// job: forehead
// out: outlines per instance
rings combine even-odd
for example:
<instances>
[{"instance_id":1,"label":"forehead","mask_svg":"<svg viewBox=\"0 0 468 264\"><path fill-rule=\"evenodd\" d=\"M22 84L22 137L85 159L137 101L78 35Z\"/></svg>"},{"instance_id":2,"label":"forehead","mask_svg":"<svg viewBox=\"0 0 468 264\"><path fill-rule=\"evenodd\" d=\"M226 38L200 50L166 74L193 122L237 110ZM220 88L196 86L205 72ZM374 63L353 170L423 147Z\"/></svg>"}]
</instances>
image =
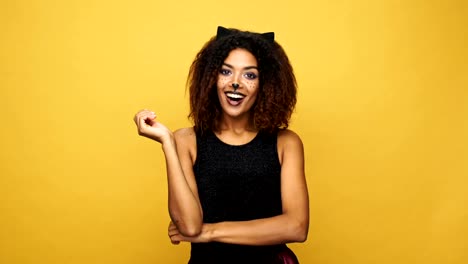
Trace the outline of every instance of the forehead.
<instances>
[{"instance_id":1,"label":"forehead","mask_svg":"<svg viewBox=\"0 0 468 264\"><path fill-rule=\"evenodd\" d=\"M237 48L236 48L229 53L224 62L224 63L229 64L235 66L243 66L241 67L248 66L257 66L257 60L254 55L245 49Z\"/></svg>"}]
</instances>

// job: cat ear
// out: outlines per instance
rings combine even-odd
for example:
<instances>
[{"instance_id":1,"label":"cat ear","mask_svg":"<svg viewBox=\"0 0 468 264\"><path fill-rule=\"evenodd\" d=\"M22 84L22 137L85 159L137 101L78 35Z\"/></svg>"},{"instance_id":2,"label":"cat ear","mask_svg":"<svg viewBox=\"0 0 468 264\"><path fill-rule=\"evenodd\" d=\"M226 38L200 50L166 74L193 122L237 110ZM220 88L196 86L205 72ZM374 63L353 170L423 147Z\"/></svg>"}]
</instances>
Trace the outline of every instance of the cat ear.
<instances>
[{"instance_id":1,"label":"cat ear","mask_svg":"<svg viewBox=\"0 0 468 264\"><path fill-rule=\"evenodd\" d=\"M218 26L217 31L216 39L218 40L219 39L230 35L233 34L233 31L227 28L220 26ZM274 42L275 33L273 32L268 32L259 34L261 36L265 39L272 43Z\"/></svg>"},{"instance_id":2,"label":"cat ear","mask_svg":"<svg viewBox=\"0 0 468 264\"><path fill-rule=\"evenodd\" d=\"M228 29L224 27L220 26L218 26L217 31L216 39L219 39L230 35L231 34L232 34L231 30Z\"/></svg>"},{"instance_id":3,"label":"cat ear","mask_svg":"<svg viewBox=\"0 0 468 264\"><path fill-rule=\"evenodd\" d=\"M270 42L274 42L275 33L273 32L268 32L266 33L262 33L261 36L268 40Z\"/></svg>"}]
</instances>

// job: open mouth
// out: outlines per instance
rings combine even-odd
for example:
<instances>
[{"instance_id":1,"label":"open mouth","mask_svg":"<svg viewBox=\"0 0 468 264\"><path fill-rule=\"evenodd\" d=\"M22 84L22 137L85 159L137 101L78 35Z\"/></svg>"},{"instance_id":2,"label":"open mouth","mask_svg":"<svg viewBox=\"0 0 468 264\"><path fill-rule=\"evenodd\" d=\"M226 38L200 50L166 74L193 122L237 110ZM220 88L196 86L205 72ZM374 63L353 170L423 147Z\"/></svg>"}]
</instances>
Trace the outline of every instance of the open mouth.
<instances>
[{"instance_id":1,"label":"open mouth","mask_svg":"<svg viewBox=\"0 0 468 264\"><path fill-rule=\"evenodd\" d=\"M246 96L240 93L234 92L227 92L225 93L229 103L232 105L239 105Z\"/></svg>"}]
</instances>

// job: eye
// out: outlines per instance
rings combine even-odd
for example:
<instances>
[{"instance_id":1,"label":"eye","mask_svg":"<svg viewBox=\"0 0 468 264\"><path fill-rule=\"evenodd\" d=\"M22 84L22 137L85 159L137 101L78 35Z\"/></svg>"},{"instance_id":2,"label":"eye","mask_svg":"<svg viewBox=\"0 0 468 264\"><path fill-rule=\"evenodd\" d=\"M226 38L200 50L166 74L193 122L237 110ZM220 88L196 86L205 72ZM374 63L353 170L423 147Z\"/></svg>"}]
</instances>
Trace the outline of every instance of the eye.
<instances>
[{"instance_id":1,"label":"eye","mask_svg":"<svg viewBox=\"0 0 468 264\"><path fill-rule=\"evenodd\" d=\"M225 75L226 76L231 74L231 71L228 69L222 69L218 72L222 75Z\"/></svg>"},{"instance_id":2,"label":"eye","mask_svg":"<svg viewBox=\"0 0 468 264\"><path fill-rule=\"evenodd\" d=\"M256 74L252 72L247 72L249 73L245 73L244 76L247 78L252 80L257 78L257 74Z\"/></svg>"}]
</instances>

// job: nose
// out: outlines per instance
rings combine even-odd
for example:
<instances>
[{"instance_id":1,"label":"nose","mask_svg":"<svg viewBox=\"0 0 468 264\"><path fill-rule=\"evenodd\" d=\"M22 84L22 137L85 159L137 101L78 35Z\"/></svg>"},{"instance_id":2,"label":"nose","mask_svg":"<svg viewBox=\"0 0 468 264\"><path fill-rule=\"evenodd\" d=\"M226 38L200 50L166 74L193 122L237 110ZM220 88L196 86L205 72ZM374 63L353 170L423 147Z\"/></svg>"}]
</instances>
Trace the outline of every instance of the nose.
<instances>
[{"instance_id":1,"label":"nose","mask_svg":"<svg viewBox=\"0 0 468 264\"><path fill-rule=\"evenodd\" d=\"M231 85L234 90L235 91L240 88L241 85L240 84L237 79L234 79L231 83Z\"/></svg>"},{"instance_id":2,"label":"nose","mask_svg":"<svg viewBox=\"0 0 468 264\"><path fill-rule=\"evenodd\" d=\"M232 89L233 87L235 91L237 89L240 88L241 84L241 73L234 73L232 76L231 83Z\"/></svg>"}]
</instances>

